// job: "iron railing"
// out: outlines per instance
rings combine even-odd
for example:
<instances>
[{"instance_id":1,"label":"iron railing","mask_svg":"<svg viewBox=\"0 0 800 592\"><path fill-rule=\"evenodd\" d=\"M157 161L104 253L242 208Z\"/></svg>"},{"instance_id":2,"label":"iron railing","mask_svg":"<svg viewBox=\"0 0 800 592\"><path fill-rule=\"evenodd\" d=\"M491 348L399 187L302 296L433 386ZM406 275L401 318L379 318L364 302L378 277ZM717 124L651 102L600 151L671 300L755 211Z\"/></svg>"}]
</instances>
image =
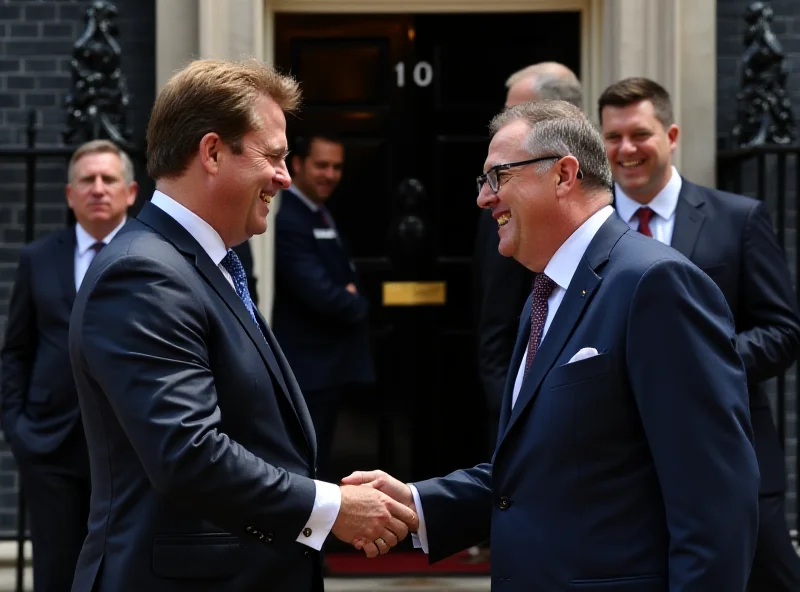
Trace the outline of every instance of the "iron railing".
<instances>
[{"instance_id":1,"label":"iron railing","mask_svg":"<svg viewBox=\"0 0 800 592\"><path fill-rule=\"evenodd\" d=\"M779 243L783 248L792 272L796 290L800 283L800 211L798 207L798 191L800 187L800 146L765 145L722 152L717 154L717 187L722 190L753 197L765 203L770 211ZM795 457L794 470L795 477L794 488L787 493L794 493L795 537L800 530L800 450L798 446L798 404L800 400L800 383L794 367L771 382L770 389L774 395L777 428L785 453L793 452ZM788 381L794 381L794 390L787 391ZM794 409L787 409L790 402ZM789 393L793 394L790 401Z\"/></svg>"}]
</instances>

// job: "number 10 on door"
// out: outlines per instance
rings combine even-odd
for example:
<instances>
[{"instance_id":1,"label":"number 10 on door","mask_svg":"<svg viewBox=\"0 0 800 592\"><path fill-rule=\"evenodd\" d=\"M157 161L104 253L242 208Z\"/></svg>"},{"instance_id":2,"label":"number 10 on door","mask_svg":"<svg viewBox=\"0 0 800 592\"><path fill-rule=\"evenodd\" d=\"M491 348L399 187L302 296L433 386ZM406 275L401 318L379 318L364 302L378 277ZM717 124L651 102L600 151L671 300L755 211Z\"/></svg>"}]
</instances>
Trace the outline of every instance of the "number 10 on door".
<instances>
[{"instance_id":1,"label":"number 10 on door","mask_svg":"<svg viewBox=\"0 0 800 592\"><path fill-rule=\"evenodd\" d=\"M429 86L433 78L433 69L431 64L426 61L420 61L415 64L412 71L412 79L414 84L419 87L425 87ZM397 78L397 86L402 89L406 83L406 68L404 62L398 62L394 68Z\"/></svg>"}]
</instances>

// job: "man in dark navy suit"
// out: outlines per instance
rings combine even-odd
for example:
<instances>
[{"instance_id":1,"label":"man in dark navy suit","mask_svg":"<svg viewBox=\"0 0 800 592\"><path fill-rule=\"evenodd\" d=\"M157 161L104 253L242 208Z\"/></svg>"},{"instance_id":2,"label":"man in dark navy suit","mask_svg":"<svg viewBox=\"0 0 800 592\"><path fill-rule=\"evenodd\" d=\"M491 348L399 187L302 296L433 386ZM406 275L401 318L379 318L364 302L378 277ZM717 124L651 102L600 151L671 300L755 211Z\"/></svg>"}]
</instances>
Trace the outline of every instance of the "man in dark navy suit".
<instances>
[{"instance_id":1,"label":"man in dark navy suit","mask_svg":"<svg viewBox=\"0 0 800 592\"><path fill-rule=\"evenodd\" d=\"M758 470L752 439L744 365L736 349L733 319L722 293L712 280L680 253L629 228L612 209L611 174L600 134L580 109L562 101L536 101L509 108L492 121L493 134L483 174L478 177L478 205L491 210L499 225L499 250L537 273L531 296L523 311L502 405L498 443L492 462L407 486L381 472L353 473L345 482L368 484L419 510L418 542L434 562L490 536L493 592L567 591L618 592L744 592L753 556L758 522ZM359 545L371 556L380 551L369 541Z\"/></svg>"},{"instance_id":2,"label":"man in dark navy suit","mask_svg":"<svg viewBox=\"0 0 800 592\"><path fill-rule=\"evenodd\" d=\"M174 75L156 97L147 131L148 173L157 183L153 197L95 259L78 292L70 319L69 348L90 458L92 493L87 535L75 571L72 592L310 592L324 589L318 550L330 533L347 543L364 536L387 552L415 525L415 513L384 494L316 480L316 438L301 391L275 337L251 299L243 266L232 247L266 230L270 201L277 190L289 187L284 111L291 111L301 99L297 82L256 61L196 60Z\"/></svg>"},{"instance_id":3,"label":"man in dark navy suit","mask_svg":"<svg viewBox=\"0 0 800 592\"><path fill-rule=\"evenodd\" d=\"M129 157L113 143L98 139L78 147L71 159L68 169L67 201L76 218L76 224L32 243L22 250L10 302L8 322L2 353L2 426L18 467L31 520L30 527L33 550L34 589L38 592L63 592L70 589L78 555L86 535L90 493L89 462L68 349L69 320L75 295L93 258L120 230L137 193L133 166Z\"/></svg>"},{"instance_id":4,"label":"man in dark navy suit","mask_svg":"<svg viewBox=\"0 0 800 592\"><path fill-rule=\"evenodd\" d=\"M670 161L680 137L668 92L656 82L643 78L629 78L609 86L599 98L599 114L607 152L615 181L615 206L620 216L630 227L673 247L705 271L721 289L733 314L736 326L736 345L747 370L750 412L761 479L759 503L759 536L748 591L753 592L784 592L800 590L800 559L792 546L785 517L785 461L763 381L779 375L795 362L800 344L800 322L788 267L764 204L756 200L699 186L681 177ZM653 330L672 320L664 319Z\"/></svg>"},{"instance_id":5,"label":"man in dark navy suit","mask_svg":"<svg viewBox=\"0 0 800 592\"><path fill-rule=\"evenodd\" d=\"M368 300L359 293L356 271L330 212L325 205L340 182L344 163L344 146L334 137L317 134L296 140L292 159L293 185L281 194L281 205L276 217L275 291L273 313L274 330L297 377L314 424L319 449L318 466L321 475L329 478L329 462L338 412L345 388L350 384L373 382L374 378L368 331Z\"/></svg>"}]
</instances>

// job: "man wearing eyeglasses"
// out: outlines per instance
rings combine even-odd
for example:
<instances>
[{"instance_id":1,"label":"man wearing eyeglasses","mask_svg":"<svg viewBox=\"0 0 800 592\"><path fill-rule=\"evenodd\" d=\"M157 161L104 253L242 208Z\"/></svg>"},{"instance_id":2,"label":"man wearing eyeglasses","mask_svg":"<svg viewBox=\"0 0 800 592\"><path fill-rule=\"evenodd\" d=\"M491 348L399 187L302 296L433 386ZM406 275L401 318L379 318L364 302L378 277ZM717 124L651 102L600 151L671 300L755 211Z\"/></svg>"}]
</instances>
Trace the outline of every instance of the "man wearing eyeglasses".
<instances>
[{"instance_id":1,"label":"man wearing eyeglasses","mask_svg":"<svg viewBox=\"0 0 800 592\"><path fill-rule=\"evenodd\" d=\"M520 312L530 291L534 275L512 258L503 257L498 251L498 224L489 211L481 212L476 238L473 273L476 326L478 371L487 402L487 427L488 431L487 458L492 454L497 438L497 427L502 397L516 334ZM506 82L507 91L506 107L524 102L539 99L561 99L580 107L582 91L580 81L568 67L555 62L542 62L524 68L512 74Z\"/></svg>"},{"instance_id":2,"label":"man wearing eyeglasses","mask_svg":"<svg viewBox=\"0 0 800 592\"><path fill-rule=\"evenodd\" d=\"M344 482L375 487L419 512L417 543L435 562L491 535L493 592L590 590L594 592L744 592L754 550L758 520L758 471L752 440L744 365L734 346L735 328L722 293L708 276L676 251L629 228L612 209L611 173L600 134L580 109L561 101L536 101L513 106L494 119L488 155L479 182L478 206L490 210L499 227L499 251L537 274L532 293L523 310L502 404L498 443L492 462L413 484L404 484L379 471L353 473ZM359 545L370 555L379 551L365 542Z\"/></svg>"}]
</instances>

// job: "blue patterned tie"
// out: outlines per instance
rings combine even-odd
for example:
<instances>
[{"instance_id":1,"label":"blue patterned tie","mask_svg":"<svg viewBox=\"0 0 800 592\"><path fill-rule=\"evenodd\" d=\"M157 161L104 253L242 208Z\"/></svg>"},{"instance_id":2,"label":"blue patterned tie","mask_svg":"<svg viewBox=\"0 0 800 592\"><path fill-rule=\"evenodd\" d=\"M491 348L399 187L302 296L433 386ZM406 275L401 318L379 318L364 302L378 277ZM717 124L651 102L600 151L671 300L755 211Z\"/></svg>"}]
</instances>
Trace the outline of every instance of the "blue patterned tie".
<instances>
[{"instance_id":1,"label":"blue patterned tie","mask_svg":"<svg viewBox=\"0 0 800 592\"><path fill-rule=\"evenodd\" d=\"M266 338L264 335L255 313L255 307L249 292L246 275L241 261L233 250L228 250L226 255L220 263L228 272L232 278L235 290L238 295L245 305L253 321L266 342Z\"/></svg>"}]
</instances>

